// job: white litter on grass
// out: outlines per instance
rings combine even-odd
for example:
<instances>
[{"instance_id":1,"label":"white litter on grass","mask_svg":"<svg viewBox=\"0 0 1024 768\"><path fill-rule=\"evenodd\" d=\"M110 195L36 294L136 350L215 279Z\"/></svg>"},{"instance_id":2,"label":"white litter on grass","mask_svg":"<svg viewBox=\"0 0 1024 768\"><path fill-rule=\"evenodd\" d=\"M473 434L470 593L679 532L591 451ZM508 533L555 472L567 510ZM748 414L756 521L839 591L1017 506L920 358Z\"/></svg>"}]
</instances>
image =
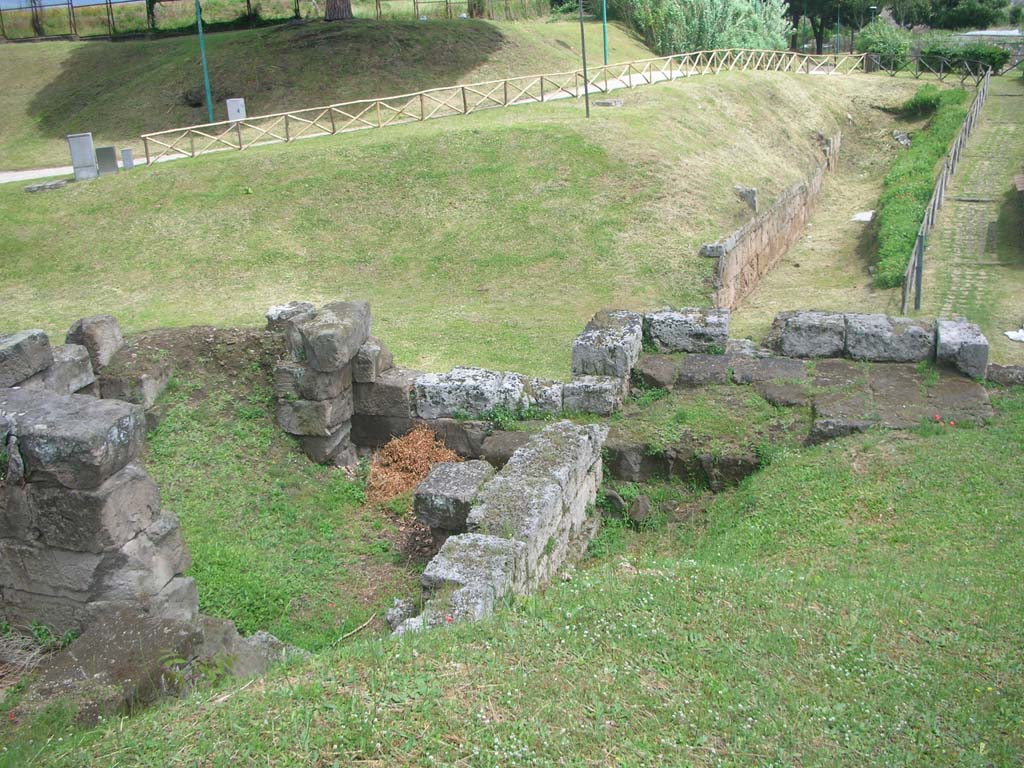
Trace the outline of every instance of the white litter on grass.
<instances>
[{"instance_id":1,"label":"white litter on grass","mask_svg":"<svg viewBox=\"0 0 1024 768\"><path fill-rule=\"evenodd\" d=\"M855 213L851 219L851 221L858 222L872 222L874 215L874 210L866 211Z\"/></svg>"},{"instance_id":2,"label":"white litter on grass","mask_svg":"<svg viewBox=\"0 0 1024 768\"><path fill-rule=\"evenodd\" d=\"M1003 334L1008 337L1010 340L1018 342L1024 342L1024 326L1020 330L1014 331L1007 331Z\"/></svg>"}]
</instances>

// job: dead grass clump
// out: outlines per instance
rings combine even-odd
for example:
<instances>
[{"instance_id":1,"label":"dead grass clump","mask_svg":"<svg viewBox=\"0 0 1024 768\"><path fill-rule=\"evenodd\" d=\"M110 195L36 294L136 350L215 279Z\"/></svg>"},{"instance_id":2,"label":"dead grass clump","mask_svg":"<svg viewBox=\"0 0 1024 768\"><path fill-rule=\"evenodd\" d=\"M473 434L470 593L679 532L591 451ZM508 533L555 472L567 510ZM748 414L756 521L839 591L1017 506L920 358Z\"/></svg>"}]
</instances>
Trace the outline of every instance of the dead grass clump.
<instances>
[{"instance_id":1,"label":"dead grass clump","mask_svg":"<svg viewBox=\"0 0 1024 768\"><path fill-rule=\"evenodd\" d=\"M462 460L457 454L447 448L432 430L424 426L417 426L406 435L391 440L376 454L371 463L367 489L368 500L372 503L385 502L410 491L426 477L434 464L444 462L457 462Z\"/></svg>"},{"instance_id":2,"label":"dead grass clump","mask_svg":"<svg viewBox=\"0 0 1024 768\"><path fill-rule=\"evenodd\" d=\"M13 687L22 677L33 669L42 659L46 654L48 649L28 636L11 632L0 636L0 699L2 699L6 690Z\"/></svg>"}]
</instances>

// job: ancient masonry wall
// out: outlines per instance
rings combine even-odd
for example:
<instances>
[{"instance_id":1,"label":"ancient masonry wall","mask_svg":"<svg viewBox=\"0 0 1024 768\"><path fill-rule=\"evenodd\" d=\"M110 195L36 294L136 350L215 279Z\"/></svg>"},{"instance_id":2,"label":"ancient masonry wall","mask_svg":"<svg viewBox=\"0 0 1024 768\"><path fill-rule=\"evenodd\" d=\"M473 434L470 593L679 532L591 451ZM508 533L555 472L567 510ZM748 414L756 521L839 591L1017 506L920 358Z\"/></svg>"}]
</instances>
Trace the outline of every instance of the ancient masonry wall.
<instances>
[{"instance_id":1,"label":"ancient masonry wall","mask_svg":"<svg viewBox=\"0 0 1024 768\"><path fill-rule=\"evenodd\" d=\"M833 137L825 140L823 148L824 158L807 179L784 190L772 206L720 241L702 246L700 254L717 259L715 274L715 303L717 307L733 309L754 290L764 276L777 266L782 257L802 235L813 209L819 198L826 173L834 171L838 160L841 137L838 133Z\"/></svg>"},{"instance_id":2,"label":"ancient masonry wall","mask_svg":"<svg viewBox=\"0 0 1024 768\"><path fill-rule=\"evenodd\" d=\"M600 515L595 512L596 492L602 481L602 448L608 428L562 421L548 426L515 453L496 476L477 462L438 465L417 489L414 505L419 511L433 509L436 522L467 531L448 537L421 577L425 602L422 614L397 622L396 631L402 633L464 620L477 620L492 613L497 603L508 596L528 594L545 585L562 565L580 558L600 525Z\"/></svg>"},{"instance_id":3,"label":"ancient masonry wall","mask_svg":"<svg viewBox=\"0 0 1024 768\"><path fill-rule=\"evenodd\" d=\"M137 460L144 440L145 416L142 405L82 395L96 392L94 368L107 364L122 342L113 318L87 318L72 327L67 340L81 342L51 348L45 332L32 330L0 338L0 448L0 618L14 625L27 626L37 621L59 632L85 627L99 610L130 603L152 616L189 621L197 619L198 601L194 581L181 575L191 562L175 516L161 510L158 488Z\"/></svg>"}]
</instances>

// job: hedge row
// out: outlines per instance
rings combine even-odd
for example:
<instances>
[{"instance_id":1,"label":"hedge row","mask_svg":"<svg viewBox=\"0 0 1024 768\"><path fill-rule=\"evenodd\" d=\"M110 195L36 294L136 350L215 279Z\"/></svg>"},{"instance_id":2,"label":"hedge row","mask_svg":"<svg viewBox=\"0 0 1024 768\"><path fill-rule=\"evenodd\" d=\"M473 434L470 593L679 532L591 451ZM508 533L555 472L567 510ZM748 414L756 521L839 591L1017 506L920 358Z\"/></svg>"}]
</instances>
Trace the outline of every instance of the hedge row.
<instances>
[{"instance_id":1,"label":"hedge row","mask_svg":"<svg viewBox=\"0 0 1024 768\"><path fill-rule=\"evenodd\" d=\"M939 164L947 153L968 111L963 105L966 97L966 91L957 89L941 91L933 117L924 129L914 134L911 148L900 154L885 178L877 215L878 229L878 264L874 279L877 286L887 288L901 286L914 247L917 233L933 191ZM914 113L916 105L932 101L932 93L921 93L935 86L924 86L903 108L908 113Z\"/></svg>"}]
</instances>

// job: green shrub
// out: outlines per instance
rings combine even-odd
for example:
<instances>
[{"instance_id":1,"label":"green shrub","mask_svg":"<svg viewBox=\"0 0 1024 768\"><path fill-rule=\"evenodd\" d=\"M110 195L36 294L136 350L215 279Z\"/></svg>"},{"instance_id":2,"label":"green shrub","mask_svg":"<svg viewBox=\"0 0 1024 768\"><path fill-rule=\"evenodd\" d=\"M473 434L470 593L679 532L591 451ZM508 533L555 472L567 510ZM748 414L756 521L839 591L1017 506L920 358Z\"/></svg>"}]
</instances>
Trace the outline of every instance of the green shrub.
<instances>
[{"instance_id":1,"label":"green shrub","mask_svg":"<svg viewBox=\"0 0 1024 768\"><path fill-rule=\"evenodd\" d=\"M920 87L915 94L904 103L901 109L903 114L912 117L924 116L933 113L938 109L941 100L939 88L931 84Z\"/></svg>"},{"instance_id":2,"label":"green shrub","mask_svg":"<svg viewBox=\"0 0 1024 768\"><path fill-rule=\"evenodd\" d=\"M967 94L961 89L940 91L930 84L922 87L903 107L933 102L932 90L936 91L937 99L933 116L926 128L914 135L912 147L897 158L884 181L884 189L879 202L878 213L876 286L887 288L896 287L902 284L924 213L932 194L939 164L959 130L966 114L963 104Z\"/></svg>"},{"instance_id":3,"label":"green shrub","mask_svg":"<svg viewBox=\"0 0 1024 768\"><path fill-rule=\"evenodd\" d=\"M980 65L992 68L996 72L1000 71L1010 59L1011 52L999 46L983 43L974 43L963 45L947 40L937 40L931 42L921 49L920 54L921 61L934 69L942 68L948 71L977 72Z\"/></svg>"},{"instance_id":4,"label":"green shrub","mask_svg":"<svg viewBox=\"0 0 1024 768\"><path fill-rule=\"evenodd\" d=\"M883 67L887 69L898 68L906 63L910 44L910 37L907 32L881 19L876 19L861 30L856 39L855 44L858 51L877 55Z\"/></svg>"}]
</instances>

